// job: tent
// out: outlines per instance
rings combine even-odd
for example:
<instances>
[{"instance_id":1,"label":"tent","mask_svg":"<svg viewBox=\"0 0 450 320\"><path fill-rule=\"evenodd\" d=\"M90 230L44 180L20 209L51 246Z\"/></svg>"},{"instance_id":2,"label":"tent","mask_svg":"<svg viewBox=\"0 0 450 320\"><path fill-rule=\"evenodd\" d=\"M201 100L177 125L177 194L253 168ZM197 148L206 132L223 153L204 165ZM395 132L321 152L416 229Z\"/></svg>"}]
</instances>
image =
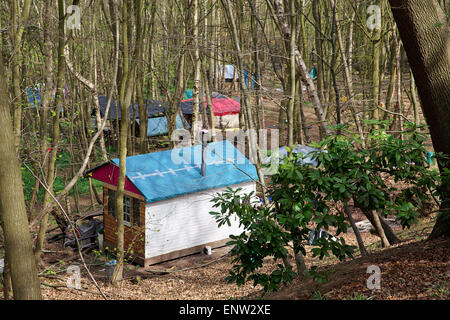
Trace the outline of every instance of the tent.
<instances>
[{"instance_id":1,"label":"tent","mask_svg":"<svg viewBox=\"0 0 450 320\"><path fill-rule=\"evenodd\" d=\"M147 108L148 106L148 116L150 117L156 115L163 114L165 110L164 106L162 102L150 99L143 102ZM119 101L112 100L108 116L108 119L116 120L121 118L121 114ZM106 111L108 98L105 96L100 96L98 97L100 108L100 112L102 119L104 116ZM130 119L139 118L138 104L131 104L129 107L129 115Z\"/></svg>"},{"instance_id":2,"label":"tent","mask_svg":"<svg viewBox=\"0 0 450 320\"><path fill-rule=\"evenodd\" d=\"M147 129L147 136L155 136L169 133L168 132L168 125L166 116L164 115L165 107L164 103L154 100L146 100L144 102L147 107L148 120ZM114 120L121 118L120 106L118 101L112 101L109 112L108 118ZM129 115L130 119L135 119L138 124L140 123L140 117L137 104L129 105ZM105 96L99 96L100 112L102 119L106 112L107 102L108 98ZM176 125L177 129L182 129L184 128L189 129L190 127L184 118L178 114L176 120Z\"/></svg>"},{"instance_id":3,"label":"tent","mask_svg":"<svg viewBox=\"0 0 450 320\"><path fill-rule=\"evenodd\" d=\"M235 128L239 127L239 121L240 103L238 98L230 98L224 95L216 93L212 93L212 105L215 118L216 128L222 129L231 128ZM183 115L192 115L193 111L193 99L186 99L181 102L181 108ZM204 109L205 103L200 102L200 110ZM209 115L209 108L205 110ZM206 96L204 101L207 102Z\"/></svg>"},{"instance_id":4,"label":"tent","mask_svg":"<svg viewBox=\"0 0 450 320\"><path fill-rule=\"evenodd\" d=\"M148 137L161 135L169 133L168 132L168 124L167 119L164 115L159 117L153 117L148 119L147 128L147 135ZM187 122L183 123L183 121L180 115L178 114L176 118L176 127L177 129L190 128L189 124ZM139 118L135 120L139 123Z\"/></svg>"}]
</instances>

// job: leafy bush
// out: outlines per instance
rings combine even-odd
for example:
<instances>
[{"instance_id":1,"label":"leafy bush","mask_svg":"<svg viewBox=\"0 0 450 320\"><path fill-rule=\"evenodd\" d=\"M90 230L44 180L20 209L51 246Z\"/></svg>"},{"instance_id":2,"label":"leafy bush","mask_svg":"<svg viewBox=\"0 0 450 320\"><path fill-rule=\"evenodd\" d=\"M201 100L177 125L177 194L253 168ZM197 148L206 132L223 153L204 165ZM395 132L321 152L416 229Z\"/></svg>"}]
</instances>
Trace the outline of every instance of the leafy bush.
<instances>
[{"instance_id":1,"label":"leafy bush","mask_svg":"<svg viewBox=\"0 0 450 320\"><path fill-rule=\"evenodd\" d=\"M318 162L317 166L299 164L302 157L298 154L291 154L281 162L277 173L273 175L266 192L274 201L264 206L258 206L254 194L240 194L241 189L234 190L229 187L225 192L215 195L213 207L220 211L209 212L214 215L219 227L225 223L229 224L233 216L237 216L241 225L245 231L238 235L231 235L233 265L227 280L241 285L248 281L253 281L254 285L262 285L265 291L276 291L280 284L290 283L296 275L302 275L302 256L306 254L305 246L312 227L327 230L331 227L336 228L335 238L347 231L348 225L343 211L339 209L351 199L363 210L375 210L383 215L394 214L405 228L415 222L419 214L416 208L420 203L440 196L439 185L444 175L440 175L438 171L424 165L427 154L424 145L425 137L413 125L401 140L380 130L374 131L369 137L366 148L360 148L361 142L358 136L342 134L330 137L313 146L319 149L312 158ZM317 256L321 259L333 255L341 260L352 256L355 247L347 245L342 237L335 241L329 238L320 238L312 250L313 257ZM265 258L270 258L277 262L282 260L285 264L277 263L276 269L269 274L260 272ZM326 275L317 271L313 265L307 273L320 281L326 281ZM287 247L292 247L297 265L297 274L287 261L290 257ZM339 131L347 133L344 126ZM394 183L388 186L387 181Z\"/></svg>"}]
</instances>

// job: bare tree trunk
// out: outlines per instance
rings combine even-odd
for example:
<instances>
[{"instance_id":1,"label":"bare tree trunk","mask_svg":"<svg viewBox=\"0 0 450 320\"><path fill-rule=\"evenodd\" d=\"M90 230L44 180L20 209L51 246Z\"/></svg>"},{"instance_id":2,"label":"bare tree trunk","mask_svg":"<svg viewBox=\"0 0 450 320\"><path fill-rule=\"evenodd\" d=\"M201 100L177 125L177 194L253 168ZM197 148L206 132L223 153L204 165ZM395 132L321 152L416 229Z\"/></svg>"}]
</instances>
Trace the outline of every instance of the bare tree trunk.
<instances>
[{"instance_id":1,"label":"bare tree trunk","mask_svg":"<svg viewBox=\"0 0 450 320\"><path fill-rule=\"evenodd\" d=\"M289 2L290 24L291 28L290 32L289 49L290 49L289 56L289 72L290 70L289 79L289 85L290 91L287 116L288 122L288 144L289 148L293 148L294 144L294 111L295 103L296 81L296 64L295 60L296 52L295 53L296 45L295 41L296 39L295 31L296 33L295 22L295 0L290 0Z\"/></svg>"},{"instance_id":2,"label":"bare tree trunk","mask_svg":"<svg viewBox=\"0 0 450 320\"><path fill-rule=\"evenodd\" d=\"M310 76L304 61L296 45L295 50L296 62L298 66L303 79L306 83L313 100L313 104L316 114L318 118L320 127L323 132L327 135L331 134L327 126L327 121L325 117L321 102L318 95L316 88ZM286 20L284 13L282 4L282 0L273 0L273 6L275 10L276 17L280 26L280 28L284 38L285 39L289 40L291 36L291 32Z\"/></svg>"},{"instance_id":3,"label":"bare tree trunk","mask_svg":"<svg viewBox=\"0 0 450 320\"><path fill-rule=\"evenodd\" d=\"M389 247L390 245L390 244L385 234L382 226L380 220L380 218L376 210L371 210L370 215L371 213L374 222L374 226L377 232L381 239L383 248L384 247Z\"/></svg>"},{"instance_id":4,"label":"bare tree trunk","mask_svg":"<svg viewBox=\"0 0 450 320\"><path fill-rule=\"evenodd\" d=\"M62 107L64 104L64 95L63 91L64 81L64 57L65 35L64 31L65 23L64 17L65 15L64 1L58 0L58 15L59 19L58 28L58 61L56 87L56 97L54 105L51 142L51 149L49 153L46 184L48 189L53 193L53 182L55 178L56 161L59 145L59 140L60 130L59 126L60 114L62 111ZM45 241L45 235L47 230L49 213L45 213L41 220L38 236L36 242L34 253L35 253L36 262L39 263ZM51 195L47 192L44 193L44 210L47 203L50 202Z\"/></svg>"},{"instance_id":5,"label":"bare tree trunk","mask_svg":"<svg viewBox=\"0 0 450 320\"><path fill-rule=\"evenodd\" d=\"M386 96L385 105L386 110L390 110L391 108L396 82L396 77L397 73L396 68L397 67L396 60L397 51L399 51L400 50L399 41L397 37L396 32L397 32L395 26L393 26L392 34L393 40L392 40L394 45L391 49L390 59L390 78ZM389 113L385 112L385 119L387 118Z\"/></svg>"},{"instance_id":6,"label":"bare tree trunk","mask_svg":"<svg viewBox=\"0 0 450 320\"><path fill-rule=\"evenodd\" d=\"M345 47L342 38L338 13L340 13L336 9L335 19L336 31L336 35L340 50L342 63L344 68L344 77L346 93L349 100L349 103L352 114L358 133L361 137L362 145L364 149L365 143L365 138L362 127L359 117L357 113L356 106L354 99L353 83L351 71L351 60L347 64L347 59L345 51ZM352 37L350 35L350 43L349 45L351 49ZM333 5L336 0L332 0Z\"/></svg>"},{"instance_id":7,"label":"bare tree trunk","mask_svg":"<svg viewBox=\"0 0 450 320\"><path fill-rule=\"evenodd\" d=\"M226 10L234 41L234 45L237 53L237 57L239 69L239 74L241 94L241 103L243 102L246 118L247 125L249 134L250 148L250 158L257 156L254 160L255 165L259 181L263 189L262 192L265 203L267 203L266 196L264 178L261 171L261 156L260 152L259 147L256 140L256 133L254 129L254 124L251 107L250 108L247 90L245 87L243 72L244 68L243 65L243 61L238 34L231 7L229 0L221 0L223 6Z\"/></svg>"},{"instance_id":8,"label":"bare tree trunk","mask_svg":"<svg viewBox=\"0 0 450 320\"><path fill-rule=\"evenodd\" d=\"M379 114L379 103L380 81L380 57L381 35L381 27L379 28L377 27L374 31L374 33L371 40L372 44L372 62L373 60L372 67L372 117L375 121L380 119ZM380 0L375 1L375 5L380 5ZM379 128L378 124L373 127Z\"/></svg>"},{"instance_id":9,"label":"bare tree trunk","mask_svg":"<svg viewBox=\"0 0 450 320\"><path fill-rule=\"evenodd\" d=\"M19 1L10 1L12 13L11 14L12 22L11 37L13 40L13 50L11 56L12 80L13 102L12 100L14 140L16 150L18 151L20 146L22 123L22 101L23 101L20 87L21 81L20 67L22 56L22 40L26 22L30 12L31 0L23 0L23 7L21 11L19 9Z\"/></svg>"},{"instance_id":10,"label":"bare tree trunk","mask_svg":"<svg viewBox=\"0 0 450 320\"><path fill-rule=\"evenodd\" d=\"M411 70L410 73L410 85L411 103L413 104L414 116L414 122L416 126L420 125L420 117L419 113L420 103L418 100L416 92L416 86L414 76Z\"/></svg>"},{"instance_id":11,"label":"bare tree trunk","mask_svg":"<svg viewBox=\"0 0 450 320\"><path fill-rule=\"evenodd\" d=\"M130 19L129 8L131 11L131 0L124 0L122 7L122 43L123 49L122 68L120 92L120 107L121 113L119 143L119 172L116 199L117 238L116 249L117 247L117 263L111 281L113 284L117 284L123 277L124 251L124 197L126 173L127 139L130 119L129 118L129 107L131 100L134 83L134 67L130 67L130 48L128 35L128 31L131 23Z\"/></svg>"},{"instance_id":12,"label":"bare tree trunk","mask_svg":"<svg viewBox=\"0 0 450 320\"><path fill-rule=\"evenodd\" d=\"M435 151L450 155L450 89L450 45L449 36L450 32L444 12L436 1L404 0L389 0L394 18L396 21L407 57L415 78L425 118L429 127L432 140ZM450 182L444 181L441 187L443 195L440 207L441 211L429 239L441 236L450 237ZM439 163L441 173L445 168L450 169L450 163L443 165Z\"/></svg>"},{"instance_id":13,"label":"bare tree trunk","mask_svg":"<svg viewBox=\"0 0 450 320\"><path fill-rule=\"evenodd\" d=\"M210 134L211 140L211 141L215 142L216 140L215 117L215 115L213 109L212 99L211 92L210 83L207 79L206 75L206 71L203 65L202 66L202 72L203 86L205 90L207 107L210 113L209 114L209 123L211 135Z\"/></svg>"},{"instance_id":14,"label":"bare tree trunk","mask_svg":"<svg viewBox=\"0 0 450 320\"><path fill-rule=\"evenodd\" d=\"M396 130L400 132L398 134L400 139L402 139L402 133L401 135L402 128L403 118L400 116L402 112L402 103L403 105L402 96L402 89L401 87L402 83L401 60L401 45L399 41L398 45L398 49L396 52L396 56L395 60L396 66L396 102L395 106L396 106L395 112L398 114L396 115L397 121L397 126Z\"/></svg>"},{"instance_id":15,"label":"bare tree trunk","mask_svg":"<svg viewBox=\"0 0 450 320\"><path fill-rule=\"evenodd\" d=\"M146 152L148 114L149 100L145 106L144 104L143 89L144 79L143 72L140 71L144 69L144 55L143 57L144 49L144 31L145 29L142 23L143 9L143 1L135 1L136 7L136 33L137 51L136 55L138 68L137 66L138 71L136 77L136 96L138 104L139 118L140 122L139 129L139 152L142 154Z\"/></svg>"},{"instance_id":16,"label":"bare tree trunk","mask_svg":"<svg viewBox=\"0 0 450 320\"><path fill-rule=\"evenodd\" d=\"M15 147L13 130L8 97L7 84L4 77L5 71L3 64L3 59L0 59L0 129L0 170L0 217L2 221L3 231L4 231L6 258L10 267L14 299L19 300L26 300L31 299L36 300L41 299L40 285L33 253L31 238L28 223L22 184L22 176L17 153ZM0 57L4 56L0 47Z\"/></svg>"},{"instance_id":17,"label":"bare tree trunk","mask_svg":"<svg viewBox=\"0 0 450 320\"><path fill-rule=\"evenodd\" d=\"M350 211L347 203L345 203L344 206L344 210L346 214L347 215L353 231L354 231L360 251L362 256L364 256L368 254L366 248L365 248L363 240L359 231L357 227Z\"/></svg>"},{"instance_id":18,"label":"bare tree trunk","mask_svg":"<svg viewBox=\"0 0 450 320\"><path fill-rule=\"evenodd\" d=\"M201 81L201 65L199 45L199 0L193 0L194 2L193 6L194 14L193 24L194 24L193 36L194 42L194 74L193 97L193 104L192 127L192 140L194 144L199 143L200 135L201 123L198 118L199 116L200 91Z\"/></svg>"}]
</instances>

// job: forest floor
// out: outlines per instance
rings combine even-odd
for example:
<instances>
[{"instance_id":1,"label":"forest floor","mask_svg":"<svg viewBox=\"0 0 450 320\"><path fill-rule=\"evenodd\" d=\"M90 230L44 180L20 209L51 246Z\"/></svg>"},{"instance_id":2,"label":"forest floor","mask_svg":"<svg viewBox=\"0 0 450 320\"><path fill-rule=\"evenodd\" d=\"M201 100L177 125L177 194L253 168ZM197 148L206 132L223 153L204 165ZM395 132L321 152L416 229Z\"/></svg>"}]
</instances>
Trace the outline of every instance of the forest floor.
<instances>
[{"instance_id":1,"label":"forest floor","mask_svg":"<svg viewBox=\"0 0 450 320\"><path fill-rule=\"evenodd\" d=\"M88 251L84 253L86 263L96 280L102 292L111 300L135 300L140 299L169 300L288 299L450 299L450 241L445 239L430 241L425 240L431 231L435 221L435 214L422 219L410 229L404 230L398 225L391 226L402 242L389 248L382 248L378 236L365 232L361 233L369 255L362 257L357 253L354 258L341 262L335 258L325 258L321 260L312 257L311 246L307 246L307 255L305 259L307 266L317 266L319 270L327 273L329 281L320 284L312 279L301 280L297 279L277 292L264 294L262 287L247 283L239 287L233 283L228 283L225 279L232 266L232 259L228 254L231 247L214 248L212 255L197 254L151 266L147 269L131 264L125 265L124 278L117 286L111 286L107 280L105 264L109 258L97 250ZM43 298L49 300L89 300L104 299L85 271L76 252L69 248L62 249L62 239L48 244L44 253L43 263L40 267L40 276ZM265 112L265 128L279 129L277 101L281 101L282 92L272 91L272 98L264 98ZM66 284L69 278L67 267L71 265L79 265L81 270L81 290L69 289ZM371 276L367 272L367 266L377 265L381 271L381 290L371 290L367 288L367 279ZM311 104L305 103L305 116L309 124L317 123ZM270 273L276 265L273 259L267 259L261 271ZM348 244L358 246L355 237L352 232L341 235ZM313 141L319 141L318 125L314 124L309 131ZM366 218L354 209L353 216L357 222ZM87 196L82 202L87 208L90 202Z\"/></svg>"},{"instance_id":2,"label":"forest floor","mask_svg":"<svg viewBox=\"0 0 450 320\"><path fill-rule=\"evenodd\" d=\"M319 283L311 279L301 281L297 279L277 292L264 294L262 287L247 283L239 287L233 283L228 283L225 279L232 265L231 257L227 255L231 247L214 248L212 255L196 254L144 268L131 264L125 265L124 280L114 287L107 282L105 263L108 258L93 251L85 253L85 259L99 286L108 299L123 300L149 299L154 300L211 300L244 299L404 299L450 299L450 241L446 239L431 241L425 241L433 226L436 217L430 216L422 219L410 229L403 230L398 226L392 226L403 242L388 248L382 248L378 237L368 232L361 233L370 255L362 257L358 254L352 259L341 262L334 258L326 258L320 261L317 257L313 258L311 252L312 246L307 246L306 262L308 266L317 265L320 271L325 271L328 276L328 283ZM83 300L102 299L101 295L84 270L75 252L71 249L61 250L61 242L54 242L46 252L40 276L44 299L53 300ZM82 273L81 290L68 289L66 285L69 276L66 271L69 265L79 265ZM370 275L366 271L369 265L377 265L381 270L381 290L371 290L367 288L366 282ZM273 259L267 259L261 272L270 272L276 267ZM356 239L351 231L342 236L348 244L356 245ZM355 220L362 220L362 216L354 212Z\"/></svg>"}]
</instances>

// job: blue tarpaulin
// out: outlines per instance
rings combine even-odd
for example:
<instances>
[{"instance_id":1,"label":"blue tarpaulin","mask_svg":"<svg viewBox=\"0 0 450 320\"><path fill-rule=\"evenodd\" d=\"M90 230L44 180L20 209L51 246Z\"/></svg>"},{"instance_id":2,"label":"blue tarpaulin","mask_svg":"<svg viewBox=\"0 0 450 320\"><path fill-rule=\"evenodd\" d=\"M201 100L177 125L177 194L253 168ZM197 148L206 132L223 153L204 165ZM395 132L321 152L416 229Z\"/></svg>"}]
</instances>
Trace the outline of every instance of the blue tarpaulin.
<instances>
[{"instance_id":1,"label":"blue tarpaulin","mask_svg":"<svg viewBox=\"0 0 450 320\"><path fill-rule=\"evenodd\" d=\"M193 96L193 89L186 89L184 95L184 99L191 99Z\"/></svg>"},{"instance_id":2,"label":"blue tarpaulin","mask_svg":"<svg viewBox=\"0 0 450 320\"><path fill-rule=\"evenodd\" d=\"M168 132L168 123L167 119L164 115L163 117L158 117L150 118L148 119L147 130L147 135L148 137L161 135L169 133ZM183 125L183 121L180 116L179 113L176 118L176 128L178 129L182 129L186 126ZM190 128L189 124L186 123L187 127L186 129ZM135 120L139 123L139 118Z\"/></svg>"},{"instance_id":3,"label":"blue tarpaulin","mask_svg":"<svg viewBox=\"0 0 450 320\"><path fill-rule=\"evenodd\" d=\"M201 176L202 146L198 145L158 152L127 157L126 164L126 175L139 190L145 198L147 203L168 199L179 196L252 181L258 180L255 166L227 140L209 143L206 149L206 176ZM111 160L115 165L119 166L119 159Z\"/></svg>"},{"instance_id":4,"label":"blue tarpaulin","mask_svg":"<svg viewBox=\"0 0 450 320\"><path fill-rule=\"evenodd\" d=\"M30 107L40 109L41 107L42 100L40 95L40 91L41 87L38 83L34 88L26 87L28 98L28 102ZM64 108L62 105L60 108L60 113L64 113ZM52 98L54 99L55 97L53 94Z\"/></svg>"},{"instance_id":5,"label":"blue tarpaulin","mask_svg":"<svg viewBox=\"0 0 450 320\"><path fill-rule=\"evenodd\" d=\"M317 69L314 67L313 67L310 72L309 74L312 80L315 80L317 77L317 73L318 75Z\"/></svg>"},{"instance_id":6,"label":"blue tarpaulin","mask_svg":"<svg viewBox=\"0 0 450 320\"><path fill-rule=\"evenodd\" d=\"M322 151L318 149L298 144L293 148L292 153L300 153L304 158L298 160L303 164L310 164L314 166L318 165L317 161L314 159L316 152L325 152L327 151ZM282 159L288 155L287 148L285 145L274 152L268 157L266 157L263 161L264 164L276 163L278 164Z\"/></svg>"},{"instance_id":7,"label":"blue tarpaulin","mask_svg":"<svg viewBox=\"0 0 450 320\"><path fill-rule=\"evenodd\" d=\"M37 88L32 88L34 89L27 87L28 100L31 107L36 107L40 108L41 104L41 99L39 91Z\"/></svg>"},{"instance_id":8,"label":"blue tarpaulin","mask_svg":"<svg viewBox=\"0 0 450 320\"><path fill-rule=\"evenodd\" d=\"M255 86L255 78L253 74L250 74L249 76L249 72L246 70L244 70L244 79L246 87L251 90L254 90ZM252 83L251 88L249 88L249 78L251 79ZM257 80L259 78L257 74L256 77Z\"/></svg>"}]
</instances>

